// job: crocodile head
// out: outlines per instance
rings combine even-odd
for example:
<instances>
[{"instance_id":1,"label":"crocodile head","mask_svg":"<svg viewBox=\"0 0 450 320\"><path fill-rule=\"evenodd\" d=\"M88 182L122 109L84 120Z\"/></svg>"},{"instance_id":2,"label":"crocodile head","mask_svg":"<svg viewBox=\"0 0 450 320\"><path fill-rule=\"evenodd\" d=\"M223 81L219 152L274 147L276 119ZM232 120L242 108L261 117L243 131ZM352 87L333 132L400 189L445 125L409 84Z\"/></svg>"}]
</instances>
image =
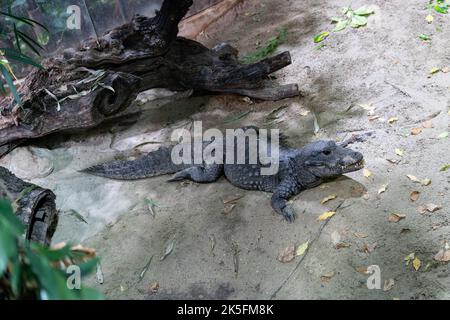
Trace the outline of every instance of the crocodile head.
<instances>
[{"instance_id":1,"label":"crocodile head","mask_svg":"<svg viewBox=\"0 0 450 320\"><path fill-rule=\"evenodd\" d=\"M331 178L350 172L356 171L362 169L364 165L363 155L360 153L339 145L332 141L319 140L310 144L302 149L302 160L304 168L315 176L321 178Z\"/></svg>"}]
</instances>

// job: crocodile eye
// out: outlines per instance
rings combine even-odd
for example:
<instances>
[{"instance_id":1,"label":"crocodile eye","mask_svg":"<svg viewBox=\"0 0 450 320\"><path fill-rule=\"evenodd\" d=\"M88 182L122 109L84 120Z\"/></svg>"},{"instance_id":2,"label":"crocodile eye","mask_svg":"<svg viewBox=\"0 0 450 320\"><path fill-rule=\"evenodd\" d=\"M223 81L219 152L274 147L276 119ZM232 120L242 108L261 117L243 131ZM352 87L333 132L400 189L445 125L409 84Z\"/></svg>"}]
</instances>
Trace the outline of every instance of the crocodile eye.
<instances>
[{"instance_id":1,"label":"crocodile eye","mask_svg":"<svg viewBox=\"0 0 450 320\"><path fill-rule=\"evenodd\" d=\"M330 155L331 153L331 151L330 150L326 150L322 152L324 155Z\"/></svg>"}]
</instances>

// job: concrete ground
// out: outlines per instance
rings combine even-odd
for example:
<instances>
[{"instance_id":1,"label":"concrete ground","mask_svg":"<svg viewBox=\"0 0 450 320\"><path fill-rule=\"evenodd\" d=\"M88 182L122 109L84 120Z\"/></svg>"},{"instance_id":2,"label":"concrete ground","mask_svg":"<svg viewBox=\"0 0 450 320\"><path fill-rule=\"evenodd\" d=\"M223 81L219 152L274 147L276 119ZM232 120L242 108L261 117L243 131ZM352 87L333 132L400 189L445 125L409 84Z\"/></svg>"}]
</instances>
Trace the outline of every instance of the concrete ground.
<instances>
[{"instance_id":1,"label":"concrete ground","mask_svg":"<svg viewBox=\"0 0 450 320\"><path fill-rule=\"evenodd\" d=\"M288 31L288 40L278 49L291 51L293 64L275 74L279 83L298 83L305 97L275 102L254 103L241 97L222 96L193 98L187 93L175 94L159 90L156 96L147 96L148 102L135 108L144 110L134 119L128 119L82 135L72 135L70 140L60 137L16 150L0 162L21 177L54 190L62 217L53 242L67 241L95 248L100 256L104 282L100 286L92 276L85 283L100 289L108 298L125 299L450 299L449 264L433 259L449 240L450 222L449 171L439 171L443 165L450 163L449 122L450 75L445 67L450 67L450 17L425 8L428 0L398 1L352 1L353 9L369 4L375 10L366 27L331 33L320 48L312 41L316 34L334 29L330 22L349 1L249 0L229 17L200 36L199 40L209 47L226 41L237 47L243 54L254 51L258 44L275 35L280 26ZM270 208L270 194L239 190L222 178L215 184L166 183L166 176L132 182L119 182L85 175L76 170L116 157L131 156L157 148L160 142L168 141L173 128L191 128L193 120L202 120L205 128L231 128L251 124L281 129L297 147L319 138L342 140L354 133L371 133L366 142L353 145L366 159L366 172L360 171L304 192L294 198L292 203L299 215L294 224L288 224ZM278 260L280 253L289 246L299 246L308 241L308 250L285 264ZM368 289L366 267L378 266L381 289ZM241 196L233 210L224 215L224 201L235 195ZM420 213L419 206L436 204L442 208L434 212ZM337 213L326 221L318 221L318 215L331 210ZM151 199L159 204L151 215L145 199ZM419 180L432 179L428 185L411 181L406 175L415 175ZM321 199L336 194L335 198L321 205ZM410 200L413 190L421 193L415 201ZM277 110L275 119L268 123L268 115ZM397 223L388 220L392 213L397 213ZM419 38L420 34L430 35L431 40L425 41ZM435 20L429 24L425 18L431 13ZM430 75L432 68L442 68L440 72ZM404 261L413 252L415 261ZM83 216L86 222L81 221L73 210ZM162 260L165 251L171 252Z\"/></svg>"}]
</instances>

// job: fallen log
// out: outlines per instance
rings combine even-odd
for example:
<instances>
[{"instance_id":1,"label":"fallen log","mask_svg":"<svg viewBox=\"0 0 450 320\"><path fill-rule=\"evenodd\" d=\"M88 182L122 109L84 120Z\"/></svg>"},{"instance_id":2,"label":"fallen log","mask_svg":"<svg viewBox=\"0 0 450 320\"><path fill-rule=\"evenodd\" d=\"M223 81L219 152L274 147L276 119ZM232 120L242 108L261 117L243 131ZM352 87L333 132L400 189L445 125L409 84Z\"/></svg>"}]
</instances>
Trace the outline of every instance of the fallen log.
<instances>
[{"instance_id":1,"label":"fallen log","mask_svg":"<svg viewBox=\"0 0 450 320\"><path fill-rule=\"evenodd\" d=\"M243 64L238 61L238 50L227 44L222 44L210 49L195 41L177 36L179 23L192 4L192 0L165 0L160 11L152 18L136 15L131 22L113 29L97 39L89 39L80 44L79 48L65 50L63 54L43 62L44 69L35 70L24 81L20 90L23 102L21 107L14 107L11 101L3 100L0 104L0 157L24 141L41 137L56 132L93 128L119 114L129 107L140 92L153 88L165 88L175 91L182 91L192 89L200 93L219 93L243 95L262 100L277 100L299 95L298 85L294 84L281 86L268 86L266 82L268 75L290 64L291 59L288 51L252 64Z\"/></svg>"},{"instance_id":2,"label":"fallen log","mask_svg":"<svg viewBox=\"0 0 450 320\"><path fill-rule=\"evenodd\" d=\"M56 198L53 192L30 183L25 182L15 176L5 168L0 167L0 198L6 198L13 203L13 207L15 207L17 216L26 227L26 231L25 235L26 239L48 246L51 242L52 237L56 229L58 218L58 211L56 210L55 199Z\"/></svg>"}]
</instances>

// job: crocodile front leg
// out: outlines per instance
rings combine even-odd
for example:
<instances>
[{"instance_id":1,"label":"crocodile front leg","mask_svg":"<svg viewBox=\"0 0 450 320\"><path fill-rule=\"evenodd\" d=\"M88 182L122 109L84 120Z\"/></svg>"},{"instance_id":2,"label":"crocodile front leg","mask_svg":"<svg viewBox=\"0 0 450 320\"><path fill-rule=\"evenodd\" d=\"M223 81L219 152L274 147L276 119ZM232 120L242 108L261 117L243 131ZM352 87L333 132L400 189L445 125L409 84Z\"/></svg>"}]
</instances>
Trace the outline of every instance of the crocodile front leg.
<instances>
[{"instance_id":1,"label":"crocodile front leg","mask_svg":"<svg viewBox=\"0 0 450 320\"><path fill-rule=\"evenodd\" d=\"M185 169L174 174L172 178L167 181L171 182L176 181L180 181L186 179L196 182L201 183L215 182L223 173L223 165L217 164L210 164L212 165L195 166Z\"/></svg>"},{"instance_id":2,"label":"crocodile front leg","mask_svg":"<svg viewBox=\"0 0 450 320\"><path fill-rule=\"evenodd\" d=\"M301 185L300 187L293 178L289 178L282 181L276 189L271 199L271 206L277 213L282 215L287 221L292 223L295 219L295 212L292 207L288 205L288 201L292 196L296 195L302 191Z\"/></svg>"}]
</instances>

